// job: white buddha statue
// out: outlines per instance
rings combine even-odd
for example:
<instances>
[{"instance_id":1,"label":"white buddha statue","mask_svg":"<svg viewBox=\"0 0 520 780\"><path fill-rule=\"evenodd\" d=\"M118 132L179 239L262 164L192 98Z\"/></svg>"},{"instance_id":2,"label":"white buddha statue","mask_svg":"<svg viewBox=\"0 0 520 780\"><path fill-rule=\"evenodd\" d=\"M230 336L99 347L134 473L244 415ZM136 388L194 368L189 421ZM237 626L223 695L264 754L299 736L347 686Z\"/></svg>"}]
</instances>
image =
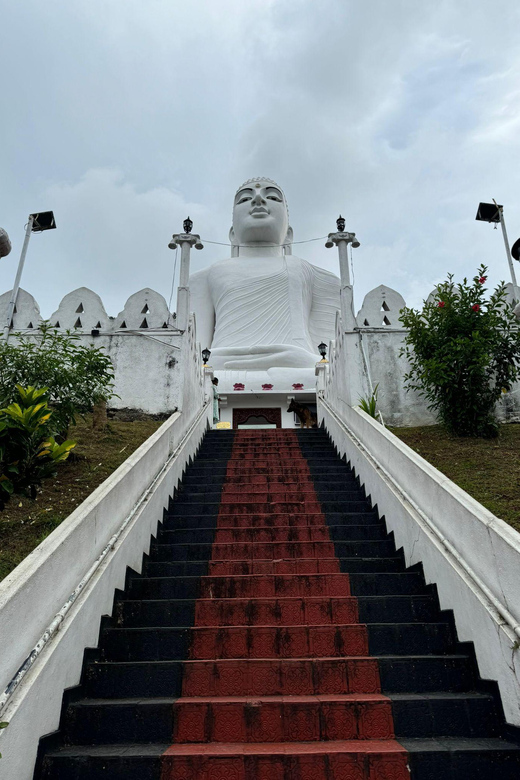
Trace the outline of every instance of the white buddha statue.
<instances>
[{"instance_id":1,"label":"white buddha statue","mask_svg":"<svg viewBox=\"0 0 520 780\"><path fill-rule=\"evenodd\" d=\"M236 192L233 209L233 225L230 232L232 256L192 275L190 279L191 307L196 313L197 339L202 346L211 348L211 364L218 371L253 371L272 376L272 369L292 369L291 375L296 376L294 369L313 369L318 359L317 345L334 337L335 317L339 308L340 282L335 275L291 254L292 232L284 193L276 183L266 178L249 179Z\"/></svg>"}]
</instances>

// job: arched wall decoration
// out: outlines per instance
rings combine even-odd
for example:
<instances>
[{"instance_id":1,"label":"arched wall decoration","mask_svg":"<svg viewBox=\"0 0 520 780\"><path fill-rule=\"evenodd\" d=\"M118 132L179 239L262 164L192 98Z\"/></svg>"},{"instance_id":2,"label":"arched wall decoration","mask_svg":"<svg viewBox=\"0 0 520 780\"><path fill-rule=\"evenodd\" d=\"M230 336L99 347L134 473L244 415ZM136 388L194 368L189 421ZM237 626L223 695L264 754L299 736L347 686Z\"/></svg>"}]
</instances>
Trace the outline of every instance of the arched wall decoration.
<instances>
[{"instance_id":1,"label":"arched wall decoration","mask_svg":"<svg viewBox=\"0 0 520 780\"><path fill-rule=\"evenodd\" d=\"M244 409L240 408L238 409L233 409L233 429L237 429L239 424L244 424L252 416L264 416L268 423L275 424L277 428L281 428L281 408L254 408Z\"/></svg>"}]
</instances>

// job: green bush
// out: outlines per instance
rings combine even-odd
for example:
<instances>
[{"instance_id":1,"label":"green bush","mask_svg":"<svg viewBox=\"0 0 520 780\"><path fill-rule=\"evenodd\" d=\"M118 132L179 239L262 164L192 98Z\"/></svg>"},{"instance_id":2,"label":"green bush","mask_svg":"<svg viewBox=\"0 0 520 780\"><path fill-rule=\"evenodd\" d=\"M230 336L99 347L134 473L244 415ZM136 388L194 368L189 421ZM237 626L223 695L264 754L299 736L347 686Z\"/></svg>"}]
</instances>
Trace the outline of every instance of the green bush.
<instances>
[{"instance_id":1,"label":"green bush","mask_svg":"<svg viewBox=\"0 0 520 780\"><path fill-rule=\"evenodd\" d=\"M379 418L378 417L377 403L378 389L379 384L376 384L371 395L367 397L360 397L358 404L361 409L370 416L375 419Z\"/></svg>"},{"instance_id":2,"label":"green bush","mask_svg":"<svg viewBox=\"0 0 520 780\"><path fill-rule=\"evenodd\" d=\"M466 278L461 284L454 284L452 274L448 275L448 281L438 285L434 301L426 302L421 311L404 308L399 319L408 330L403 351L409 360L410 370L405 376L406 388L416 390L427 399L429 408L437 414L441 423L452 433L461 436L493 437L499 434L495 413L495 405L502 392L507 391L519 376L520 360L520 334L517 321L506 299L505 287L503 283L487 298L485 285L487 269L483 264L470 284Z\"/></svg>"},{"instance_id":3,"label":"green bush","mask_svg":"<svg viewBox=\"0 0 520 780\"><path fill-rule=\"evenodd\" d=\"M37 487L45 477L55 473L57 464L68 458L70 452L75 446L74 442L68 440L58 445L52 435L52 413L45 398L47 388L37 389L30 387L25 389L17 385L18 401L0 410L0 510L12 493L24 493L32 498L36 496Z\"/></svg>"},{"instance_id":4,"label":"green bush","mask_svg":"<svg viewBox=\"0 0 520 780\"><path fill-rule=\"evenodd\" d=\"M18 335L18 342L0 343L0 404L4 406L15 401L17 396L16 385L48 388L48 402L54 413L55 432L65 436L69 425L75 423L76 416L91 411L95 403L109 399L112 395L114 372L111 360L103 349L78 344L78 336L69 332L63 334L45 324L39 334L31 337Z\"/></svg>"}]
</instances>

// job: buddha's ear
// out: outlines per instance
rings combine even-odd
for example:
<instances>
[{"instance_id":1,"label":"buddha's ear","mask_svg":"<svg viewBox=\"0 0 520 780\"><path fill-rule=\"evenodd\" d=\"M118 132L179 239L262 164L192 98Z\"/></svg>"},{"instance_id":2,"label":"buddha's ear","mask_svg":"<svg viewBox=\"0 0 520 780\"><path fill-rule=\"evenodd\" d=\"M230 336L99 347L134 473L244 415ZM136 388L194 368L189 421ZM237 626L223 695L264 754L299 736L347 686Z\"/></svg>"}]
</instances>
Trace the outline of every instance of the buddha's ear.
<instances>
[{"instance_id":1,"label":"buddha's ear","mask_svg":"<svg viewBox=\"0 0 520 780\"><path fill-rule=\"evenodd\" d=\"M236 243L236 239L234 229L235 228L231 227L229 233L229 239L231 246L231 256L234 257L238 257L239 255L239 247Z\"/></svg>"},{"instance_id":2,"label":"buddha's ear","mask_svg":"<svg viewBox=\"0 0 520 780\"><path fill-rule=\"evenodd\" d=\"M283 246L285 255L292 255L293 228L289 226L287 232L284 242Z\"/></svg>"}]
</instances>

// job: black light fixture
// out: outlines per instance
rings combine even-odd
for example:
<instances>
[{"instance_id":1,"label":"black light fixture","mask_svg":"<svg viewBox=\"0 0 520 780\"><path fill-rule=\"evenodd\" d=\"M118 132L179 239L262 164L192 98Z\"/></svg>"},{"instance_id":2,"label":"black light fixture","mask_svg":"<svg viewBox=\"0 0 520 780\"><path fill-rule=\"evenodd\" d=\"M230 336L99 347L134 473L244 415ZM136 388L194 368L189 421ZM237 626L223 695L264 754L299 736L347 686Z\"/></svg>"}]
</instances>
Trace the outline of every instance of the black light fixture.
<instances>
[{"instance_id":1,"label":"black light fixture","mask_svg":"<svg viewBox=\"0 0 520 780\"><path fill-rule=\"evenodd\" d=\"M7 309L7 314L3 331L3 338L6 343L8 340L10 331L13 326L13 315L15 310L21 279L30 238L32 232L41 232L57 228L52 210L45 212L37 212L29 214L28 221L25 228L25 236L19 261L12 291ZM3 244L3 254L7 254L6 249L6 237L9 244L9 240L5 231L1 231L4 237Z\"/></svg>"},{"instance_id":2,"label":"black light fixture","mask_svg":"<svg viewBox=\"0 0 520 780\"><path fill-rule=\"evenodd\" d=\"M32 217L32 232L41 232L52 229L56 229L56 225L54 215L52 211L48 211L46 212L34 213L29 216Z\"/></svg>"},{"instance_id":3,"label":"black light fixture","mask_svg":"<svg viewBox=\"0 0 520 780\"><path fill-rule=\"evenodd\" d=\"M503 207L495 203L480 203L477 212L475 220L480 221L484 221L498 223L501 221L501 211Z\"/></svg>"},{"instance_id":4,"label":"black light fixture","mask_svg":"<svg viewBox=\"0 0 520 780\"><path fill-rule=\"evenodd\" d=\"M211 355L210 349L206 348L202 350L203 365L206 366L208 362Z\"/></svg>"},{"instance_id":5,"label":"black light fixture","mask_svg":"<svg viewBox=\"0 0 520 780\"><path fill-rule=\"evenodd\" d=\"M185 234L190 234L193 227L193 223L189 216L188 216L186 220L184 220L183 225L183 227Z\"/></svg>"},{"instance_id":6,"label":"black light fixture","mask_svg":"<svg viewBox=\"0 0 520 780\"><path fill-rule=\"evenodd\" d=\"M344 232L345 230L345 219L340 215L338 219L336 220L337 228L338 232Z\"/></svg>"},{"instance_id":7,"label":"black light fixture","mask_svg":"<svg viewBox=\"0 0 520 780\"><path fill-rule=\"evenodd\" d=\"M326 359L327 349L327 345L323 342L322 342L318 345L318 349L323 361L327 360Z\"/></svg>"},{"instance_id":8,"label":"black light fixture","mask_svg":"<svg viewBox=\"0 0 520 780\"><path fill-rule=\"evenodd\" d=\"M489 223L494 223L495 230L500 223L502 232L506 254L510 271L513 290L514 300L519 302L520 298L520 289L518 285L512 259L520 260L520 247L518 241L510 248L504 217L504 208L493 199L493 203L479 203L475 219L478 221L485 221Z\"/></svg>"}]
</instances>

